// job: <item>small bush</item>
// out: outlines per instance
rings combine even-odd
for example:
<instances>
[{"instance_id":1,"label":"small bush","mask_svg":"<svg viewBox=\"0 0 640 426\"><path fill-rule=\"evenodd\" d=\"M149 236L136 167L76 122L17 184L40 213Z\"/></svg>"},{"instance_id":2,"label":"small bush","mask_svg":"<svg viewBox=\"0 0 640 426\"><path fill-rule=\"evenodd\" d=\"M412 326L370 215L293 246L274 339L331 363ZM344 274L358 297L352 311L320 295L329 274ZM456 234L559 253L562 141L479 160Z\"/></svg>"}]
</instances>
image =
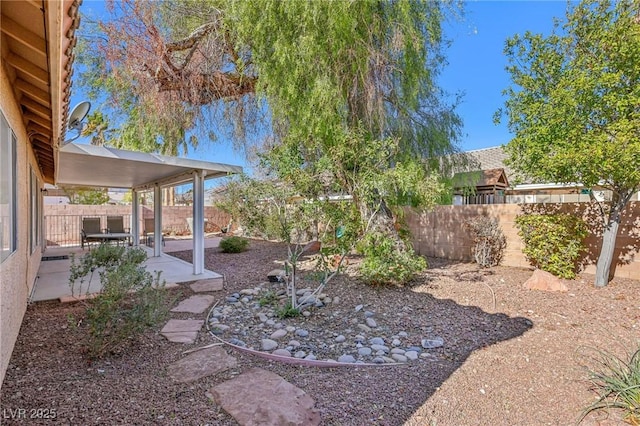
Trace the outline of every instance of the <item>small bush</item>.
<instances>
[{"instance_id":1,"label":"small bush","mask_svg":"<svg viewBox=\"0 0 640 426\"><path fill-rule=\"evenodd\" d=\"M287 301L287 302L284 307L279 307L275 309L275 315L279 318L283 319L284 318L290 318L299 316L301 313L299 309L293 307L291 303L291 301Z\"/></svg>"},{"instance_id":2,"label":"small bush","mask_svg":"<svg viewBox=\"0 0 640 426\"><path fill-rule=\"evenodd\" d=\"M271 291L267 291L259 298L258 302L261 307L264 306L270 306L275 304L278 300L278 298L275 292Z\"/></svg>"},{"instance_id":3,"label":"small bush","mask_svg":"<svg viewBox=\"0 0 640 426\"><path fill-rule=\"evenodd\" d=\"M503 257L506 246L506 238L500 227L497 219L484 216L478 216L465 222L465 227L471 231L475 245L472 250L476 263L483 267L491 267L499 264Z\"/></svg>"},{"instance_id":4,"label":"small bush","mask_svg":"<svg viewBox=\"0 0 640 426\"><path fill-rule=\"evenodd\" d=\"M585 409L580 420L581 421L590 413L594 411L613 409L622 410L624 419L628 423L632 425L640 425L640 348L630 358L628 362L606 351L598 351L597 368L589 371L589 377L593 390L598 394L598 399Z\"/></svg>"},{"instance_id":5,"label":"small bush","mask_svg":"<svg viewBox=\"0 0 640 426\"><path fill-rule=\"evenodd\" d=\"M103 244L86 255L78 263L73 257L71 268L70 283L73 293L82 294L82 286L86 277L91 276L98 270L102 289L96 298L86 300L86 322L89 328L86 345L88 356L93 359L98 358L122 348L135 337L149 328L154 326L167 317L168 313L166 294L164 290L164 283L160 283L159 274L154 277L140 265L146 260L145 250L138 248L127 249L123 247L113 246Z\"/></svg>"},{"instance_id":6,"label":"small bush","mask_svg":"<svg viewBox=\"0 0 640 426\"><path fill-rule=\"evenodd\" d=\"M244 251L247 249L249 242L248 240L237 236L233 236L231 237L225 238L221 240L220 245L222 252L227 253L239 253Z\"/></svg>"},{"instance_id":7,"label":"small bush","mask_svg":"<svg viewBox=\"0 0 640 426\"><path fill-rule=\"evenodd\" d=\"M525 245L523 252L532 265L562 278L572 279L576 276L577 262L585 248L583 241L587 234L587 227L582 219L566 214L552 214L548 215L534 214L528 214L516 217L516 225L519 229L519 235L523 238Z\"/></svg>"},{"instance_id":8,"label":"small bush","mask_svg":"<svg viewBox=\"0 0 640 426\"><path fill-rule=\"evenodd\" d=\"M416 255L410 247L405 250L399 250L397 246L398 242L391 238L380 233L373 233L366 236L360 246L360 250L364 256L360 269L363 279L367 282L373 284L392 284L403 285L410 281L415 275L428 267L425 259Z\"/></svg>"}]
</instances>

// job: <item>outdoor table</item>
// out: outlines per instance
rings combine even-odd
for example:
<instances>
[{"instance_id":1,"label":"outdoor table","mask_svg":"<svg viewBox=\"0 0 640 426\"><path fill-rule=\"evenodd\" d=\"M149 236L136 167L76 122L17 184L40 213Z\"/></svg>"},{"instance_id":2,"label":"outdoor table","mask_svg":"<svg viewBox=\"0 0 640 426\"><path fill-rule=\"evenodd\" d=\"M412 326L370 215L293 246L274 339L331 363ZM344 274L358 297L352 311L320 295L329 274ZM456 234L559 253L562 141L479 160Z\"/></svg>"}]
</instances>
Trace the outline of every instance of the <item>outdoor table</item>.
<instances>
[{"instance_id":1,"label":"outdoor table","mask_svg":"<svg viewBox=\"0 0 640 426\"><path fill-rule=\"evenodd\" d=\"M119 243L121 241L126 241L130 243L132 237L132 233L95 233L93 234L87 234L86 237L88 239L101 240L101 242L116 241Z\"/></svg>"}]
</instances>

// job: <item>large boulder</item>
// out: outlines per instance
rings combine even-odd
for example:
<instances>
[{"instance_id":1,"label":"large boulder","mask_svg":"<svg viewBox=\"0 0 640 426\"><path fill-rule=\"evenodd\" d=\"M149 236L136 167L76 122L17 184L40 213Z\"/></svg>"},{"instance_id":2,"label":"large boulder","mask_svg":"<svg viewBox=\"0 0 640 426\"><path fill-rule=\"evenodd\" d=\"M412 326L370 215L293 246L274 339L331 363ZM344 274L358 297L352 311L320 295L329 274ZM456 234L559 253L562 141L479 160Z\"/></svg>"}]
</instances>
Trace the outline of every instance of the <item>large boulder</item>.
<instances>
[{"instance_id":1,"label":"large boulder","mask_svg":"<svg viewBox=\"0 0 640 426\"><path fill-rule=\"evenodd\" d=\"M286 381L276 374L259 368L254 368L231 380L222 383L211 389L211 394L214 400L242 426L278 426L287 425L314 426L320 424L320 414L314 409L315 401L302 390Z\"/></svg>"},{"instance_id":2,"label":"large boulder","mask_svg":"<svg viewBox=\"0 0 640 426\"><path fill-rule=\"evenodd\" d=\"M558 278L550 273L539 269L536 269L531 276L523 285L524 288L532 290L551 291L559 291L564 292L568 291L568 287Z\"/></svg>"}]
</instances>

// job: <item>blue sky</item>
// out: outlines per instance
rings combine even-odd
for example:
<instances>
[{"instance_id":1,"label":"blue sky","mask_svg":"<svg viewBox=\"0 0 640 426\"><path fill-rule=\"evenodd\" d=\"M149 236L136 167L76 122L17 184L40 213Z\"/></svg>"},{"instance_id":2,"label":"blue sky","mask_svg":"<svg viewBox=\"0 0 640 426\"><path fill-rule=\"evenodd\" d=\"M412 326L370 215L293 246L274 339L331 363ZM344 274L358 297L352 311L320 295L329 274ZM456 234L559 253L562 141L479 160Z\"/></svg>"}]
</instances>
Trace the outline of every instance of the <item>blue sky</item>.
<instances>
[{"instance_id":1,"label":"blue sky","mask_svg":"<svg viewBox=\"0 0 640 426\"><path fill-rule=\"evenodd\" d=\"M446 53L449 64L442 72L440 79L441 86L451 93L463 93L462 101L457 111L464 121L463 135L459 143L462 150L471 150L506 144L511 137L505 122L498 125L493 124L493 115L504 103L503 90L509 86L509 77L505 69L507 62L503 54L503 49L507 38L517 33L521 34L528 30L548 34L552 30L554 17L564 19L567 5L566 1L466 1L465 6L465 14L462 20L446 22L445 27L445 35L453 43ZM188 152L188 157L223 163L246 166L243 155L233 151L230 143L218 142L214 143L203 143L199 148ZM85 0L82 6L82 12L89 16L98 16L104 12L103 1ZM72 98L73 105L84 99L82 93L74 92Z\"/></svg>"}]
</instances>

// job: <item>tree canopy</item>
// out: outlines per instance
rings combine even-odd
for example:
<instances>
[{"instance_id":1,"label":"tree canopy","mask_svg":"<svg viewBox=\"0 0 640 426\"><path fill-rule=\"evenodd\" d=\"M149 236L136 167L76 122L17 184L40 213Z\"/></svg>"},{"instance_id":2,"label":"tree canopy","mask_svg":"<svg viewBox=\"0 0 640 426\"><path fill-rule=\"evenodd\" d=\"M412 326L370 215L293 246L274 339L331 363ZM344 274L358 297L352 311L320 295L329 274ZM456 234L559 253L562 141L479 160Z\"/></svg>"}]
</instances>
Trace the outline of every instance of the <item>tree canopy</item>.
<instances>
[{"instance_id":1,"label":"tree canopy","mask_svg":"<svg viewBox=\"0 0 640 426\"><path fill-rule=\"evenodd\" d=\"M599 186L611 190L612 196L611 203L602 210L605 227L602 250L597 265L596 285L605 285L608 280L620 215L634 193L640 189L640 3L631 0L603 1L584 1L568 9L566 23L555 22L553 33L547 37L529 32L508 39L505 52L509 60L508 70L514 85L507 89L506 114L509 127L515 136L506 147L512 166L524 175L541 182L581 183L587 187Z\"/></svg>"}]
</instances>

